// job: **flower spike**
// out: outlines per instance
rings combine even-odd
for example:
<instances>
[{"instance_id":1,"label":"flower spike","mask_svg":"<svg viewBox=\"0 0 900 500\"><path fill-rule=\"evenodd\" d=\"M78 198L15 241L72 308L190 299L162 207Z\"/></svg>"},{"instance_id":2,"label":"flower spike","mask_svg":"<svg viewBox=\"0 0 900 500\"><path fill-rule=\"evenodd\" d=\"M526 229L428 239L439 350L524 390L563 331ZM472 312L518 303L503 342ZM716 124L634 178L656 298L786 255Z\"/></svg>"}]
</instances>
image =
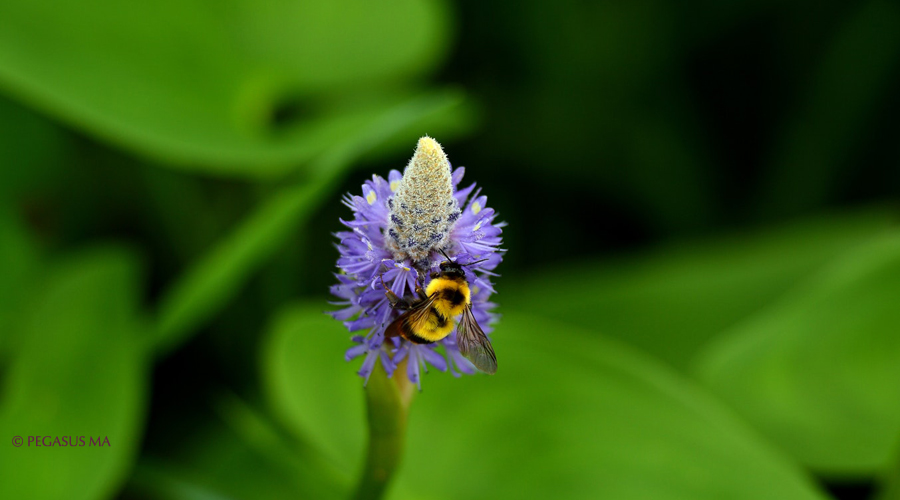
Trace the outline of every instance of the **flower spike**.
<instances>
[{"instance_id":1,"label":"flower spike","mask_svg":"<svg viewBox=\"0 0 900 500\"><path fill-rule=\"evenodd\" d=\"M342 202L353 211L353 219L341 221L347 230L338 232L338 283L330 291L341 300L335 303L346 307L330 314L344 323L350 331L368 330L367 334L351 337L355 345L348 349L345 356L349 360L365 356L359 373L366 381L376 363L380 363L387 374L393 374L404 359L409 379L420 386L420 375L429 365L440 371L471 373L475 371L467 359L472 337L460 346L457 342L457 327L446 329L464 319L469 324L475 323L487 334L497 317L492 311L493 271L502 260L501 235L503 223L494 222L495 212L486 206L487 198L472 185L459 190L465 169L453 169L440 144L426 135L419 140L414 154L404 172L391 171L387 180L376 175L362 185L362 196L346 195ZM439 276L442 261L458 262L460 276L468 283L464 297L471 302L464 315L459 308L438 308L430 312L444 327L425 343L410 341L395 320L411 307L427 299L433 275Z\"/></svg>"}]
</instances>

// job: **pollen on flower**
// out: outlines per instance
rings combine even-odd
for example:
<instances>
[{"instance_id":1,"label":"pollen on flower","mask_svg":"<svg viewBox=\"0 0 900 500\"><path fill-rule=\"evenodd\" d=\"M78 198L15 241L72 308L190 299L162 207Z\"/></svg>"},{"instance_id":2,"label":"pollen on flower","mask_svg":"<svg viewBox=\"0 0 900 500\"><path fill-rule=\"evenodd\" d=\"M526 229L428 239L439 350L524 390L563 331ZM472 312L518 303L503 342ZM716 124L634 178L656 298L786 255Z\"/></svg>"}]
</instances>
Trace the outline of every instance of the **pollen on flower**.
<instances>
[{"instance_id":1,"label":"pollen on flower","mask_svg":"<svg viewBox=\"0 0 900 500\"><path fill-rule=\"evenodd\" d=\"M438 142L427 136L420 139L413 157L407 166L402 178L391 182L391 188L394 193L388 204L390 209L389 226L385 232L387 243L395 261L410 260L417 269L424 270L430 268L429 256L431 252L445 249L448 245L450 229L459 216L459 206L454 194L450 163Z\"/></svg>"}]
</instances>

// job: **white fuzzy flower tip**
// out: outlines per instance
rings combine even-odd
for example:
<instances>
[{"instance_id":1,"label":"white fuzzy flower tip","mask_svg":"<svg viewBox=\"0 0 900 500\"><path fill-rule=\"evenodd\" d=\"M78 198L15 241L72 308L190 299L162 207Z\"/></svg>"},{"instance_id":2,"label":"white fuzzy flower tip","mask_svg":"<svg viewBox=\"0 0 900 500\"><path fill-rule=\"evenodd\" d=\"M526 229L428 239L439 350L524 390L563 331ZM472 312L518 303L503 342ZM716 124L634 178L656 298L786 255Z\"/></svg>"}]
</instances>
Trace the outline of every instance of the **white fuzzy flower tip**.
<instances>
[{"instance_id":1,"label":"white fuzzy flower tip","mask_svg":"<svg viewBox=\"0 0 900 500\"><path fill-rule=\"evenodd\" d=\"M416 268L431 268L429 257L431 253L445 249L448 245L451 228L460 215L459 204L454 196L450 162L439 143L426 135L420 139L414 154L388 203L390 212L389 224L386 234L386 241L395 261L402 261L408 258Z\"/></svg>"}]
</instances>

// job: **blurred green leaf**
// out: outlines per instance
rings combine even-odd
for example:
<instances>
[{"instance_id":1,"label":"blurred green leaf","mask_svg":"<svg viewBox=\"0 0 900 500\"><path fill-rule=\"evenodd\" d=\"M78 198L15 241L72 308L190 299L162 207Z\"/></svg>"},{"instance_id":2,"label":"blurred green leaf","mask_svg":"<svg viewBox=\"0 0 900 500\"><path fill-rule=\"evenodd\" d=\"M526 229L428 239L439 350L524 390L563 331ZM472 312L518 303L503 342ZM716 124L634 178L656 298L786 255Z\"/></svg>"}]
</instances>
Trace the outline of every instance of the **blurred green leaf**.
<instances>
[{"instance_id":1,"label":"blurred green leaf","mask_svg":"<svg viewBox=\"0 0 900 500\"><path fill-rule=\"evenodd\" d=\"M366 413L362 380L354 372L359 368L343 362L343 352L350 347L350 335L342 325L322 312L329 306L323 302L317 305L288 308L276 318L262 348L263 388L276 416L298 436L320 450L341 469L355 473L361 469L364 452Z\"/></svg>"},{"instance_id":2,"label":"blurred green leaf","mask_svg":"<svg viewBox=\"0 0 900 500\"><path fill-rule=\"evenodd\" d=\"M139 278L135 259L123 250L105 249L79 255L58 266L21 312L15 323L22 345L6 374L0 404L0 426L6 434L7 443L0 448L0 469L3 473L0 489L1 498L58 499L84 499L107 498L116 492L138 450L147 381L145 360L138 337L143 332L137 316ZM79 444L79 436L84 436L85 446L46 446L58 437ZM109 446L89 446L89 438L109 440ZM29 438L35 436L41 440L49 436L43 446L29 445ZM15 447L8 441L18 435L25 440L24 446Z\"/></svg>"},{"instance_id":3,"label":"blurred green leaf","mask_svg":"<svg viewBox=\"0 0 900 500\"><path fill-rule=\"evenodd\" d=\"M169 500L212 499L217 498L244 499L345 498L350 490L349 477L307 446L285 435L261 414L235 396L227 395L219 399L217 407L218 418L213 418L194 433L165 459L156 458L142 459L128 489L139 493L140 498L150 497Z\"/></svg>"},{"instance_id":4,"label":"blurred green leaf","mask_svg":"<svg viewBox=\"0 0 900 500\"><path fill-rule=\"evenodd\" d=\"M876 494L872 495L872 500L900 500L900 460L896 453L891 461L891 466L888 471L879 478L880 482L878 490Z\"/></svg>"},{"instance_id":5,"label":"blurred green leaf","mask_svg":"<svg viewBox=\"0 0 900 500\"><path fill-rule=\"evenodd\" d=\"M218 452L219 456L208 455L215 467L212 471L198 470L192 465L164 463L157 460L143 460L138 466L128 486L128 492L136 498L167 500L230 500L262 498L276 500L314 497L300 497L290 475L291 471L279 470L278 464L269 463L247 449L245 444L227 440L233 436L222 435L214 437L203 445Z\"/></svg>"},{"instance_id":6,"label":"blurred green leaf","mask_svg":"<svg viewBox=\"0 0 900 500\"><path fill-rule=\"evenodd\" d=\"M0 158L3 166L0 170L0 204L26 200L38 190L39 186L57 181L59 171L63 165L66 142L62 132L46 119L26 108L0 95Z\"/></svg>"},{"instance_id":7,"label":"blurred green leaf","mask_svg":"<svg viewBox=\"0 0 900 500\"><path fill-rule=\"evenodd\" d=\"M180 164L184 168L231 175L260 176L274 175L332 146L345 135L365 127L383 108L373 96L434 67L442 58L448 40L448 12L438 0L406 0L379 5L354 0L307 2L230 0L213 4L199 0L124 4L108 0L42 3L25 0L11 0L0 3L0 86L42 110L118 144Z\"/></svg>"},{"instance_id":8,"label":"blurred green leaf","mask_svg":"<svg viewBox=\"0 0 900 500\"><path fill-rule=\"evenodd\" d=\"M202 323L228 302L249 277L278 247L291 231L296 231L311 211L317 207L322 198L330 194L330 178L291 188L286 188L270 197L230 234L197 262L190 267L184 275L177 280L161 299L156 336L153 340L157 349L168 351L180 343Z\"/></svg>"},{"instance_id":9,"label":"blurred green leaf","mask_svg":"<svg viewBox=\"0 0 900 500\"><path fill-rule=\"evenodd\" d=\"M38 248L18 219L0 203L0 362L17 348L21 332L11 326L11 322L19 310L26 295L26 291L31 290L39 272L40 257Z\"/></svg>"},{"instance_id":10,"label":"blurred green leaf","mask_svg":"<svg viewBox=\"0 0 900 500\"><path fill-rule=\"evenodd\" d=\"M848 255L822 273L807 281L775 305L746 320L709 346L699 358L696 368L699 379L770 437L809 467L830 475L867 475L884 471L897 448L900 429L900 310L896 302L900 294L900 236L893 234L879 239Z\"/></svg>"},{"instance_id":11,"label":"blurred green leaf","mask_svg":"<svg viewBox=\"0 0 900 500\"><path fill-rule=\"evenodd\" d=\"M132 171L147 197L145 201L137 204L144 212L143 217L153 222L151 236L155 244L164 246L165 250L164 257L175 263L184 263L201 254L233 219L232 211L224 208L244 201L238 196L227 196L211 198L207 189L209 180L143 163Z\"/></svg>"},{"instance_id":12,"label":"blurred green leaf","mask_svg":"<svg viewBox=\"0 0 900 500\"><path fill-rule=\"evenodd\" d=\"M220 397L217 405L219 414L240 439L258 452L292 472L291 476L296 485L300 497L321 498L345 497L349 489L349 477L346 471L338 469L318 451L304 442L300 442L286 435L263 414L236 396L227 394Z\"/></svg>"},{"instance_id":13,"label":"blurred green leaf","mask_svg":"<svg viewBox=\"0 0 900 500\"><path fill-rule=\"evenodd\" d=\"M892 211L869 210L804 220L770 229L663 247L644 255L621 258L603 263L589 262L544 270L522 277L504 277L498 284L500 313L508 307L522 310L541 311L542 315L609 334L641 348L680 368L686 367L696 350L713 336L762 308L837 255L866 241L873 235L885 230L895 218Z\"/></svg>"},{"instance_id":14,"label":"blurred green leaf","mask_svg":"<svg viewBox=\"0 0 900 500\"><path fill-rule=\"evenodd\" d=\"M613 341L599 339L591 332L509 309L494 336L501 367L497 375L454 378L448 374L428 374L410 412L406 454L393 498L653 498L657 499L754 498L824 499L798 470L689 382ZM340 323L322 314L316 305L289 308L276 320L263 354L264 379L270 401L281 417L300 435L312 439L342 465L356 470L362 457L364 437L362 380L354 374L360 360L348 365L341 360L349 336Z\"/></svg>"},{"instance_id":15,"label":"blurred green leaf","mask_svg":"<svg viewBox=\"0 0 900 500\"><path fill-rule=\"evenodd\" d=\"M764 193L757 198L769 216L798 213L821 204L846 176L845 171L854 164L847 161L869 115L878 110L881 101L894 90L895 73L900 66L900 7L894 1L874 0L853 5L857 11L842 24L831 45L825 52L799 108L795 110L771 163Z\"/></svg>"},{"instance_id":16,"label":"blurred green leaf","mask_svg":"<svg viewBox=\"0 0 900 500\"><path fill-rule=\"evenodd\" d=\"M471 114L460 93L452 91L429 93L410 99L382 114L379 120L366 130L354 136L347 137L313 164L310 169L314 177L307 183L282 189L271 196L233 232L201 259L180 278L162 298L159 313L158 331L155 341L160 349L167 350L180 342L200 324L233 297L244 282L293 232L298 231L306 219L323 200L334 195L333 188L340 175L369 151L383 147L385 142L395 140L398 134L411 134L408 144L411 150L421 132L409 132L421 123L435 123L437 117L445 117L457 130Z\"/></svg>"},{"instance_id":17,"label":"blurred green leaf","mask_svg":"<svg viewBox=\"0 0 900 500\"><path fill-rule=\"evenodd\" d=\"M128 498L134 497L146 500L158 498L168 500L234 500L234 497L225 495L204 484L200 484L192 478L185 478L185 472L170 465L157 463L153 461L146 460L138 464L127 488ZM266 488L255 488L256 493L272 499L289 498L295 495L291 490L281 494L277 493L277 487L273 487L270 477L268 481L264 480L259 482ZM241 472L249 471L249 467L240 467ZM252 477L263 478L262 474L256 473Z\"/></svg>"},{"instance_id":18,"label":"blurred green leaf","mask_svg":"<svg viewBox=\"0 0 900 500\"><path fill-rule=\"evenodd\" d=\"M284 499L305 498L326 499L346 497L350 488L349 477L325 461L311 449L285 435L262 415L235 396L228 395L220 398L217 406L219 418L207 419L202 427L193 432L164 458L154 457L142 459L127 489L141 498L157 498L169 500L214 499Z\"/></svg>"}]
</instances>

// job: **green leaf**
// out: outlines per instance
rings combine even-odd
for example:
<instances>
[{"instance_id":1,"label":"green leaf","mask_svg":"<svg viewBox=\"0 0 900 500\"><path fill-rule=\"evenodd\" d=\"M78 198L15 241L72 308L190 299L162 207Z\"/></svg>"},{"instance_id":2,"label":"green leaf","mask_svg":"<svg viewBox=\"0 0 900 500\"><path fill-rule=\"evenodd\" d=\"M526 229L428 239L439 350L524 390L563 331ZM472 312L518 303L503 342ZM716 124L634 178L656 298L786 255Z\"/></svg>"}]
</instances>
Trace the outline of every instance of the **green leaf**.
<instances>
[{"instance_id":1,"label":"green leaf","mask_svg":"<svg viewBox=\"0 0 900 500\"><path fill-rule=\"evenodd\" d=\"M306 2L230 0L213 4L199 0L123 4L110 0L87 0L75 3L55 2L52 7L27 0L8 0L0 8L0 86L47 113L119 145L178 163L181 167L221 174L257 177L278 174L322 151L364 125L383 108L377 95L397 88L399 83L429 71L441 61L449 34L448 16L443 4L435 0L405 0L378 5L352 0Z\"/></svg>"},{"instance_id":2,"label":"green leaf","mask_svg":"<svg viewBox=\"0 0 900 500\"><path fill-rule=\"evenodd\" d=\"M866 241L873 235L885 230L895 219L894 213L886 210L869 210L805 220L766 230L662 247L643 255L617 259L604 263L588 262L543 270L520 277L504 277L498 284L500 312L509 307L525 310L541 311L542 315L609 334L639 347L680 368L686 367L694 354L707 340L772 302L797 282L815 271L835 256Z\"/></svg>"},{"instance_id":3,"label":"green leaf","mask_svg":"<svg viewBox=\"0 0 900 500\"><path fill-rule=\"evenodd\" d=\"M27 292L34 288L34 282L38 277L40 260L39 249L18 219L11 211L0 205L0 333L0 363L7 356L18 349L21 332L11 326L11 322L21 307Z\"/></svg>"},{"instance_id":4,"label":"green leaf","mask_svg":"<svg viewBox=\"0 0 900 500\"><path fill-rule=\"evenodd\" d=\"M709 346L699 358L696 367L697 377L767 435L807 466L829 475L867 475L885 470L897 448L900 425L900 314L896 299L900 294L900 235L891 233L850 254L799 287L777 304L746 320Z\"/></svg>"},{"instance_id":5,"label":"green leaf","mask_svg":"<svg viewBox=\"0 0 900 500\"><path fill-rule=\"evenodd\" d=\"M317 181L297 187L283 189L268 199L230 234L187 270L162 297L161 301L156 335L153 340L158 350L167 351L177 346L204 321L213 315L235 295L239 288L260 265L273 253L292 231L296 231L305 219L331 191L327 181Z\"/></svg>"},{"instance_id":6,"label":"green leaf","mask_svg":"<svg viewBox=\"0 0 900 500\"><path fill-rule=\"evenodd\" d=\"M192 432L173 449L166 450L168 456L141 459L127 489L139 498L182 499L244 499L345 498L350 488L349 477L326 462L312 450L281 432L256 410L234 396L227 395L220 398L216 409L219 417L204 420L201 427Z\"/></svg>"},{"instance_id":7,"label":"green leaf","mask_svg":"<svg viewBox=\"0 0 900 500\"><path fill-rule=\"evenodd\" d=\"M872 500L896 500L900 499L900 461L895 454L889 471L881 477L878 492L872 496Z\"/></svg>"},{"instance_id":8,"label":"green leaf","mask_svg":"<svg viewBox=\"0 0 900 500\"><path fill-rule=\"evenodd\" d=\"M365 443L366 412L362 379L355 374L358 368L343 361L343 352L351 346L350 335L342 324L322 312L329 307L323 300L321 303L287 309L275 319L262 349L262 374L267 398L276 416L299 437L321 451L342 470L353 471L361 470Z\"/></svg>"},{"instance_id":9,"label":"green leaf","mask_svg":"<svg viewBox=\"0 0 900 500\"><path fill-rule=\"evenodd\" d=\"M96 250L71 259L57 267L35 297L23 308L14 326L22 343L4 378L0 406L0 425L7 441L0 449L0 469L4 472L0 487L0 498L90 499L110 497L116 492L138 450L147 381L146 361L138 337L143 331L137 319L138 287L137 263L129 254L119 250ZM25 445L15 448L9 441L15 436L22 436ZM103 442L109 446L90 446L91 438ZM79 446L60 446L66 440Z\"/></svg>"},{"instance_id":10,"label":"green leaf","mask_svg":"<svg viewBox=\"0 0 900 500\"><path fill-rule=\"evenodd\" d=\"M41 187L59 182L60 172L65 164L64 155L67 146L65 138L61 131L48 120L0 95L0 158L4 164L0 171L0 204L12 202L33 201L33 197Z\"/></svg>"},{"instance_id":11,"label":"green leaf","mask_svg":"<svg viewBox=\"0 0 900 500\"><path fill-rule=\"evenodd\" d=\"M364 155L401 135L410 134L410 149L421 131L411 134L410 130L424 123L434 123L437 117L446 117L454 127L459 127L471 114L460 93L451 91L429 93L410 99L382 114L370 128L354 136L348 137L311 165L312 180L304 184L284 188L272 195L230 234L197 262L166 292L161 300L157 335L154 340L162 351L170 349L182 341L200 324L226 304L255 270L272 255L291 233L298 231L309 215L325 200L333 196L333 188L340 175Z\"/></svg>"},{"instance_id":12,"label":"green leaf","mask_svg":"<svg viewBox=\"0 0 900 500\"><path fill-rule=\"evenodd\" d=\"M220 416L238 437L257 451L291 471L301 497L323 498L344 497L349 487L347 471L339 470L321 454L306 443L289 439L267 416L234 395L224 394L218 400L217 409Z\"/></svg>"},{"instance_id":13,"label":"green leaf","mask_svg":"<svg viewBox=\"0 0 900 500\"><path fill-rule=\"evenodd\" d=\"M594 333L508 308L493 337L500 367L497 375L455 378L445 373L430 373L423 378L423 390L410 409L407 451L394 490L394 498L575 498L657 499L752 498L824 499L799 470L687 380L614 341L598 338ZM343 363L343 351L351 345L342 324L321 314L320 308L313 304L287 309L275 323L263 352L264 379L272 407L298 434L313 440L344 467L358 466L364 452L362 380L353 373L361 362Z\"/></svg>"}]
</instances>

